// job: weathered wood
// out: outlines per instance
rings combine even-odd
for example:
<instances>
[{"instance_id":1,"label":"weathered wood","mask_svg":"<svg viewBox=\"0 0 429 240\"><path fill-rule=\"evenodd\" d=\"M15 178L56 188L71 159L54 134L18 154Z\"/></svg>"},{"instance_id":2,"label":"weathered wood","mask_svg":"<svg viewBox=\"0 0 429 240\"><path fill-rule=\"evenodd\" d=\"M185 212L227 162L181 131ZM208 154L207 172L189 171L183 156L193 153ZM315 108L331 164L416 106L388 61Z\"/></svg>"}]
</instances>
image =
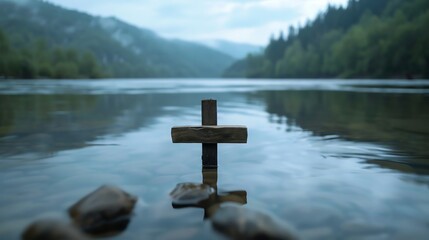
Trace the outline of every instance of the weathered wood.
<instances>
[{"instance_id":1,"label":"weathered wood","mask_svg":"<svg viewBox=\"0 0 429 240\"><path fill-rule=\"evenodd\" d=\"M173 143L202 143L202 158L203 168L208 169L213 168L217 168L217 143L247 143L247 128L244 126L217 126L217 104L216 100L209 99L211 100L202 100L201 110L202 118L202 126L195 126L173 127L171 133Z\"/></svg>"},{"instance_id":2,"label":"weathered wood","mask_svg":"<svg viewBox=\"0 0 429 240\"><path fill-rule=\"evenodd\" d=\"M215 143L203 143L202 146L202 158L201 156L203 168L211 169L213 168L217 168L218 149L218 145Z\"/></svg>"},{"instance_id":3,"label":"weathered wood","mask_svg":"<svg viewBox=\"0 0 429 240\"><path fill-rule=\"evenodd\" d=\"M212 99L207 100L202 100L201 108L202 120L202 125L208 125L213 126L217 125L217 101ZM217 143L213 143L203 142L202 147L202 163L203 167L208 168L217 168Z\"/></svg>"},{"instance_id":4,"label":"weathered wood","mask_svg":"<svg viewBox=\"0 0 429 240\"><path fill-rule=\"evenodd\" d=\"M202 110L201 108L202 116L202 125L217 125L217 104L216 100L210 100L202 100Z\"/></svg>"},{"instance_id":5,"label":"weathered wood","mask_svg":"<svg viewBox=\"0 0 429 240\"><path fill-rule=\"evenodd\" d=\"M218 143L247 143L247 128L244 126L189 126L173 127L171 133L173 143L207 143L211 144Z\"/></svg>"}]
</instances>

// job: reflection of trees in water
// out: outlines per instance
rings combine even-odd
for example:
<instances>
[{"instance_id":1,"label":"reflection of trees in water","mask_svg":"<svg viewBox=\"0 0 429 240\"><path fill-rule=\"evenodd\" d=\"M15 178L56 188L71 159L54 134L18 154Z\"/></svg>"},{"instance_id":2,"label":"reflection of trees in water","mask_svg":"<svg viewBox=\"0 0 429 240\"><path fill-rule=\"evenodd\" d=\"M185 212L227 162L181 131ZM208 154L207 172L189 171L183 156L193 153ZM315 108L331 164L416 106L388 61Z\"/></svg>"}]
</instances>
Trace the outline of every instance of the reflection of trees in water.
<instances>
[{"instance_id":1,"label":"reflection of trees in water","mask_svg":"<svg viewBox=\"0 0 429 240\"><path fill-rule=\"evenodd\" d=\"M166 111L165 106L190 107L198 111L200 102L207 94L198 93L194 94L142 94L138 95L124 94L96 95L75 94L29 95L0 95L0 156L10 156L30 153L37 154L37 157L44 157L54 154L58 151L86 147L88 143L106 135L118 135L151 125L155 122L157 117L167 114L174 114L182 109L170 108ZM221 93L216 95L223 99L230 99L233 95Z\"/></svg>"},{"instance_id":2,"label":"reflection of trees in water","mask_svg":"<svg viewBox=\"0 0 429 240\"><path fill-rule=\"evenodd\" d=\"M100 136L108 134L118 134L150 124L155 116L160 115L161 109L158 104L154 104L150 95L0 95L0 137L0 151L2 155L12 155L26 153L37 153L43 156L60 150L84 147L87 142L94 141Z\"/></svg>"},{"instance_id":3,"label":"reflection of trees in water","mask_svg":"<svg viewBox=\"0 0 429 240\"><path fill-rule=\"evenodd\" d=\"M261 97L266 101L268 113L287 118L287 125L297 125L304 129L310 130L313 134L322 136L331 135L337 135L347 140L371 142L386 144L398 150L397 155L410 156L405 163L398 163L380 164L384 167L403 171L404 167L400 165L406 164L408 169L418 173L429 174L429 114L428 110L429 102L429 96L421 94L404 94L322 91L279 91L275 92L260 92L255 97Z\"/></svg>"}]
</instances>

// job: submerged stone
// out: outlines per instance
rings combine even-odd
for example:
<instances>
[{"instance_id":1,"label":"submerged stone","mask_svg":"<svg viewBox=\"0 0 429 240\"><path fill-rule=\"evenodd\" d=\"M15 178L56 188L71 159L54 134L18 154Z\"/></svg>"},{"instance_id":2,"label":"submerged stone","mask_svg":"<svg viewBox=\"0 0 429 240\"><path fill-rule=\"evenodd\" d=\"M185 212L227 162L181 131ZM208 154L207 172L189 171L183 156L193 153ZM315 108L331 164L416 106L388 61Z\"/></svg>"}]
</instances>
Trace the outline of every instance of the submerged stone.
<instances>
[{"instance_id":1,"label":"submerged stone","mask_svg":"<svg viewBox=\"0 0 429 240\"><path fill-rule=\"evenodd\" d=\"M176 186L170 194L171 197L173 201L173 205L196 205L209 198L212 193L214 193L214 189L210 187L210 186L206 184L190 183L180 183L176 185Z\"/></svg>"},{"instance_id":2,"label":"submerged stone","mask_svg":"<svg viewBox=\"0 0 429 240\"><path fill-rule=\"evenodd\" d=\"M69 208L69 214L74 220L75 224L88 233L98 235L114 235L125 230L129 223L132 211L137 201L136 197L131 195L116 187L104 185L86 196Z\"/></svg>"},{"instance_id":3,"label":"submerged stone","mask_svg":"<svg viewBox=\"0 0 429 240\"><path fill-rule=\"evenodd\" d=\"M88 240L89 238L82 233L77 228L70 224L65 223L54 219L48 219L44 220L39 220L29 225L25 230L22 235L22 240L59 240L57 239L66 240Z\"/></svg>"},{"instance_id":4,"label":"submerged stone","mask_svg":"<svg viewBox=\"0 0 429 240\"><path fill-rule=\"evenodd\" d=\"M274 219L268 215L257 211L248 209L240 206L229 205L220 207L212 218L212 225L216 230L233 239L239 240L244 239L257 240L255 239L278 240L288 240L297 239L297 238L286 224Z\"/></svg>"}]
</instances>

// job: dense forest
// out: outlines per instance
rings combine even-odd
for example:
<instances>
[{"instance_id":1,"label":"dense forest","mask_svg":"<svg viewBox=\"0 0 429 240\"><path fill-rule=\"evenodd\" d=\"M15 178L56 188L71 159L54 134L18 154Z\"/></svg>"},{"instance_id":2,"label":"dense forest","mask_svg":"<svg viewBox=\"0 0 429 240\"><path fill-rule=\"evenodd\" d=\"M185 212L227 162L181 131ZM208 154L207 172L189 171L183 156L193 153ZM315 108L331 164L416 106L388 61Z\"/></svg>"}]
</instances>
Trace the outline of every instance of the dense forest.
<instances>
[{"instance_id":1,"label":"dense forest","mask_svg":"<svg viewBox=\"0 0 429 240\"><path fill-rule=\"evenodd\" d=\"M425 0L350 0L346 7L329 6L326 11L318 15L315 19L300 27L290 27L288 35L284 36L273 37L263 53L250 55L243 59L234 63L224 74L225 77L274 78L429 78L429 33L428 29L429 17L429 1Z\"/></svg>"},{"instance_id":2,"label":"dense forest","mask_svg":"<svg viewBox=\"0 0 429 240\"><path fill-rule=\"evenodd\" d=\"M11 46L6 35L0 29L0 76L7 78L11 77L16 78L28 79L37 78L55 78L59 79L66 78L94 78L107 77L106 73L103 73L99 65L92 54L88 52L82 54L72 49L58 48L51 48L42 40L36 41L27 48L16 49Z\"/></svg>"},{"instance_id":3,"label":"dense forest","mask_svg":"<svg viewBox=\"0 0 429 240\"><path fill-rule=\"evenodd\" d=\"M112 17L98 17L77 11L66 9L43 0L0 0L0 24L2 47L8 51L2 49L0 60L2 68L0 77L21 78L35 78L40 77L55 78L102 77L107 76L116 78L141 77L220 77L226 68L231 65L234 59L228 55L200 44L177 40L164 39L150 30L139 28Z\"/></svg>"}]
</instances>

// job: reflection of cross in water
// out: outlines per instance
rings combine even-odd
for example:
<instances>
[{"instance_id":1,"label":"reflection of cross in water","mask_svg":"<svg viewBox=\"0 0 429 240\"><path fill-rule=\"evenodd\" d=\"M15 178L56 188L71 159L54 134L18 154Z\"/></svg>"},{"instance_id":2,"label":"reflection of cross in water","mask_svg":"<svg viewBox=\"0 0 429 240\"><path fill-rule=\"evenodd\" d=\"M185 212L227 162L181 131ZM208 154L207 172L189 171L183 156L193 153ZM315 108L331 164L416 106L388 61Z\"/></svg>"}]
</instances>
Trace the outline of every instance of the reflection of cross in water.
<instances>
[{"instance_id":1,"label":"reflection of cross in water","mask_svg":"<svg viewBox=\"0 0 429 240\"><path fill-rule=\"evenodd\" d=\"M215 190L207 199L202 200L197 203L191 204L180 204L172 203L173 208L184 208L189 207L204 208L204 219L212 217L217 210L221 205L223 203L227 202L231 202L241 204L247 204L247 192L243 190L231 191L223 192L218 194L217 184L217 180L218 176L217 169L203 169L202 174L203 180L203 184L209 186Z\"/></svg>"},{"instance_id":2,"label":"reflection of cross in water","mask_svg":"<svg viewBox=\"0 0 429 240\"><path fill-rule=\"evenodd\" d=\"M171 134L173 143L202 143L202 160L204 168L217 168L217 143L247 143L247 128L244 126L217 126L217 109L216 100L202 100L202 126L192 126L172 127Z\"/></svg>"}]
</instances>

